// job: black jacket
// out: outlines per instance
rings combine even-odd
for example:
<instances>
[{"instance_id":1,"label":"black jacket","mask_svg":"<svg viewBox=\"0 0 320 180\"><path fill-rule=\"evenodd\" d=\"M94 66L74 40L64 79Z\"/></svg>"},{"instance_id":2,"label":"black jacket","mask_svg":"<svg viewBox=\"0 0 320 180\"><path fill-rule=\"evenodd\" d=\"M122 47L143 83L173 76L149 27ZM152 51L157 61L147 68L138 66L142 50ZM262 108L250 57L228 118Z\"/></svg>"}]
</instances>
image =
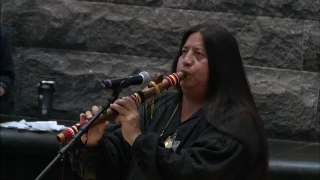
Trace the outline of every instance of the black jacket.
<instances>
[{"instance_id":1,"label":"black jacket","mask_svg":"<svg viewBox=\"0 0 320 180\"><path fill-rule=\"evenodd\" d=\"M15 77L15 71L12 57L11 46L9 39L8 34L4 27L1 24L1 49L0 53L1 61L0 59L1 64L0 69L0 82L4 84L5 84L6 88L10 89L10 88L13 84Z\"/></svg>"},{"instance_id":2,"label":"black jacket","mask_svg":"<svg viewBox=\"0 0 320 180\"><path fill-rule=\"evenodd\" d=\"M4 88L6 92L4 95L0 96L0 113L3 114L10 114L14 111L15 101L14 103L13 86L15 78L15 72L14 65L12 57L11 46L9 39L8 34L4 27L1 24L1 35L0 66L0 86Z\"/></svg>"},{"instance_id":3,"label":"black jacket","mask_svg":"<svg viewBox=\"0 0 320 180\"><path fill-rule=\"evenodd\" d=\"M83 172L81 167L85 167L85 175L86 179L124 179L133 180L172 179L195 180L218 179L230 180L239 179L246 179L247 166L246 168L247 155L242 145L236 140L218 131L210 124L206 121L204 113L202 109L193 114L190 118L182 123L180 123L180 119L181 105L177 110L162 137L160 135L164 129L177 104L181 102L181 97L180 93L173 93L165 92L155 101L155 109L152 120L150 117L150 106L142 106L140 109L140 121L142 125L143 134L139 135L136 139L132 147L122 138L120 125L108 125L99 147L91 149L82 149L77 157L75 153L72 153L71 159L73 163L73 167L81 176ZM181 142L175 151L171 148L164 148L164 142L168 136L172 136L178 128L178 134L176 140Z\"/></svg>"}]
</instances>

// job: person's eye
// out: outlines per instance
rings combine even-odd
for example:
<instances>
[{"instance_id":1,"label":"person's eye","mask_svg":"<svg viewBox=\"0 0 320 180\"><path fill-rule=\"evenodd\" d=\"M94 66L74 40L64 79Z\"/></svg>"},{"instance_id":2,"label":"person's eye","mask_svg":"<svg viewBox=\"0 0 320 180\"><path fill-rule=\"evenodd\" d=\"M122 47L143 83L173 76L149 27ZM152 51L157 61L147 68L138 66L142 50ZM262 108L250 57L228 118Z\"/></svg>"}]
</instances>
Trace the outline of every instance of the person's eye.
<instances>
[{"instance_id":1,"label":"person's eye","mask_svg":"<svg viewBox=\"0 0 320 180\"><path fill-rule=\"evenodd\" d=\"M182 49L182 54L186 54L187 52L187 50L186 49Z\"/></svg>"},{"instance_id":2,"label":"person's eye","mask_svg":"<svg viewBox=\"0 0 320 180\"><path fill-rule=\"evenodd\" d=\"M197 52L195 53L199 56L203 56L205 55L201 52Z\"/></svg>"}]
</instances>

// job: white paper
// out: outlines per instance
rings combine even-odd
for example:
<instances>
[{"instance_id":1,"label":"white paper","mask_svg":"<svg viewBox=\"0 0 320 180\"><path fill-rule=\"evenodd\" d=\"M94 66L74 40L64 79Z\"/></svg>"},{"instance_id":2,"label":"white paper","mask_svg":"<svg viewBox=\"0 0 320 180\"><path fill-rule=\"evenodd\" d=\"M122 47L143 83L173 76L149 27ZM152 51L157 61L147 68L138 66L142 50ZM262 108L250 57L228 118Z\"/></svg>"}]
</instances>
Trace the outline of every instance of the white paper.
<instances>
[{"instance_id":1,"label":"white paper","mask_svg":"<svg viewBox=\"0 0 320 180\"><path fill-rule=\"evenodd\" d=\"M28 122L24 119L20 121L19 122L15 121L0 123L0 126L3 127L8 128L12 128L23 129L33 131L60 131L67 128L63 125L59 125L58 126L57 121L40 121Z\"/></svg>"}]
</instances>

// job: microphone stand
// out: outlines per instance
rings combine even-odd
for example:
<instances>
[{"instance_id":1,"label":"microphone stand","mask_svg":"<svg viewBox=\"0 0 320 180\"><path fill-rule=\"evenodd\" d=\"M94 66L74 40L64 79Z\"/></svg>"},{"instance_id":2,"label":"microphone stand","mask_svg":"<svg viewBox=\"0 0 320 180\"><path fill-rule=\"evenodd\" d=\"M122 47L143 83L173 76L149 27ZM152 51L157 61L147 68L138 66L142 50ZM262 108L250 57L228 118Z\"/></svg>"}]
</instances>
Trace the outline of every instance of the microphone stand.
<instances>
[{"instance_id":1,"label":"microphone stand","mask_svg":"<svg viewBox=\"0 0 320 180\"><path fill-rule=\"evenodd\" d=\"M111 96L108 100L98 111L93 117L90 121L83 126L80 127L78 132L75 136L68 144L61 148L58 152L58 154L37 177L36 180L40 180L49 170L67 151L81 136L89 130L90 126L94 123L96 119L98 119L101 114L110 107L110 104L117 100L119 95L122 90L123 89L119 88L117 89L113 89L112 88L113 92Z\"/></svg>"}]
</instances>

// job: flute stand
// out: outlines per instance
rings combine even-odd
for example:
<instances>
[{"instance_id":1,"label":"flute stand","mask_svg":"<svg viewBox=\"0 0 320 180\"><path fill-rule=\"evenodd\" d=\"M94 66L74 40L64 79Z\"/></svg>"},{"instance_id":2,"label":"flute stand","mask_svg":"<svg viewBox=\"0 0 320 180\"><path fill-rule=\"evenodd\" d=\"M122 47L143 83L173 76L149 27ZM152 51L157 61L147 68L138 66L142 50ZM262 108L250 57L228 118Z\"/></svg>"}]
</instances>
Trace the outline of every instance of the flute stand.
<instances>
[{"instance_id":1,"label":"flute stand","mask_svg":"<svg viewBox=\"0 0 320 180\"><path fill-rule=\"evenodd\" d=\"M63 157L66 152L71 148L74 143L80 139L83 134L87 132L96 119L98 119L103 112L108 109L113 102L118 99L119 95L122 90L123 89L113 89L112 88L113 92L111 96L106 103L102 106L100 108L90 121L84 125L80 127L78 132L73 139L59 150L57 155L47 166L37 177L36 180L39 180L43 178L44 176L57 161L62 157Z\"/></svg>"}]
</instances>

